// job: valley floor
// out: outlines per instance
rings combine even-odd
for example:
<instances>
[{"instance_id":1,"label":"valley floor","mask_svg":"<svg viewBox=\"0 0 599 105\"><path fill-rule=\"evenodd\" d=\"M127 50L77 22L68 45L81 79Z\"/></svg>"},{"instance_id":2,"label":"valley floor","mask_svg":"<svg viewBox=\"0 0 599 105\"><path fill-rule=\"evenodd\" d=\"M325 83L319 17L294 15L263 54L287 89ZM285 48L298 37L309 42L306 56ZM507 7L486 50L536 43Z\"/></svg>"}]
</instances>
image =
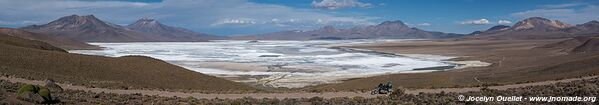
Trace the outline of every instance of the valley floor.
<instances>
[{"instance_id":1,"label":"valley floor","mask_svg":"<svg viewBox=\"0 0 599 105\"><path fill-rule=\"evenodd\" d=\"M595 75L599 73L599 55L597 52L581 53L571 53L565 48L538 48L541 46L562 41L568 39L544 39L542 40L433 40L405 41L377 44L354 46L346 46L349 47L366 49L388 53L413 54L430 54L452 56L461 56L450 60L457 61L473 60L493 63L489 66L468 68L428 73L420 73L394 74L347 80L341 83L309 87L305 90L338 91L361 91L368 90L380 83L384 83L391 80L395 86L400 86L406 88L417 88L415 89L428 88L461 87L486 86L492 86L506 84L546 81Z\"/></svg>"}]
</instances>

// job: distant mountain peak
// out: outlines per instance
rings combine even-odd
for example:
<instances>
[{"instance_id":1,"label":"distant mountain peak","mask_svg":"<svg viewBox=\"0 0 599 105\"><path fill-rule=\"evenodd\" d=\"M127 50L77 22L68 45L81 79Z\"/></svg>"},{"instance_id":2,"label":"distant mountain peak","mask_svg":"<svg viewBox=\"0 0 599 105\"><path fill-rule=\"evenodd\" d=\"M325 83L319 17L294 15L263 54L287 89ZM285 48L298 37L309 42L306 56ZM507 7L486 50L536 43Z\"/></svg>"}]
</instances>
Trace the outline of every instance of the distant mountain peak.
<instances>
[{"instance_id":1,"label":"distant mountain peak","mask_svg":"<svg viewBox=\"0 0 599 105\"><path fill-rule=\"evenodd\" d=\"M522 20L525 21L552 21L548 19L547 18L539 17L538 17L532 17Z\"/></svg>"},{"instance_id":2,"label":"distant mountain peak","mask_svg":"<svg viewBox=\"0 0 599 105\"><path fill-rule=\"evenodd\" d=\"M402 21L398 20L394 20L396 21L386 21L379 24L380 25L397 25L395 24L405 25Z\"/></svg>"},{"instance_id":3,"label":"distant mountain peak","mask_svg":"<svg viewBox=\"0 0 599 105\"><path fill-rule=\"evenodd\" d=\"M75 15L76 14L60 18L59 20L70 20L83 21L88 20L92 20L96 21L94 20L101 21L98 19L93 15L81 15L83 16Z\"/></svg>"},{"instance_id":4,"label":"distant mountain peak","mask_svg":"<svg viewBox=\"0 0 599 105\"><path fill-rule=\"evenodd\" d=\"M588 32L595 33L599 32L599 22L595 20L591 21L581 24L577 25L576 24L576 28L579 30L583 30Z\"/></svg>"},{"instance_id":5,"label":"distant mountain peak","mask_svg":"<svg viewBox=\"0 0 599 105\"><path fill-rule=\"evenodd\" d=\"M80 15L82 16L75 14L67 16L64 17L69 18L97 18L93 15Z\"/></svg>"},{"instance_id":6,"label":"distant mountain peak","mask_svg":"<svg viewBox=\"0 0 599 105\"><path fill-rule=\"evenodd\" d=\"M161 26L162 24L156 20L151 18L145 17L143 18L142 18L138 20L134 23L129 25L130 26L137 27L152 26L152 27L157 26Z\"/></svg>"},{"instance_id":7,"label":"distant mountain peak","mask_svg":"<svg viewBox=\"0 0 599 105\"><path fill-rule=\"evenodd\" d=\"M165 25L161 23L157 20L152 18L146 17L144 17L127 26L127 28L148 34L152 34L173 39L188 40L203 40L212 39L216 39L219 37L202 33L198 33L182 28Z\"/></svg>"},{"instance_id":8,"label":"distant mountain peak","mask_svg":"<svg viewBox=\"0 0 599 105\"><path fill-rule=\"evenodd\" d=\"M480 33L480 35L487 38L500 39L532 39L553 38L557 38L570 37L590 35L599 34L599 21L590 21L583 24L574 25L570 25L556 20L552 20L540 17L531 17L526 19L525 19L518 22L511 27L503 26L496 26Z\"/></svg>"},{"instance_id":9,"label":"distant mountain peak","mask_svg":"<svg viewBox=\"0 0 599 105\"><path fill-rule=\"evenodd\" d=\"M584 25L599 25L599 21L595 20L594 20L581 24Z\"/></svg>"},{"instance_id":10,"label":"distant mountain peak","mask_svg":"<svg viewBox=\"0 0 599 105\"><path fill-rule=\"evenodd\" d=\"M560 29L565 28L572 27L571 25L561 22L557 20L550 20L545 18L539 17L532 17L523 20L517 23L513 26L512 25L512 29L517 30L536 29Z\"/></svg>"},{"instance_id":11,"label":"distant mountain peak","mask_svg":"<svg viewBox=\"0 0 599 105\"><path fill-rule=\"evenodd\" d=\"M504 30L509 28L511 26L503 25L497 25L495 26L494 26L486 30L487 31L491 31Z\"/></svg>"},{"instance_id":12,"label":"distant mountain peak","mask_svg":"<svg viewBox=\"0 0 599 105\"><path fill-rule=\"evenodd\" d=\"M24 28L34 29L39 28L43 28L47 30L71 30L75 28L96 29L101 29L116 28L104 22L97 18L93 15L73 15L66 16L58 19L47 24L41 25L32 25Z\"/></svg>"},{"instance_id":13,"label":"distant mountain peak","mask_svg":"<svg viewBox=\"0 0 599 105\"><path fill-rule=\"evenodd\" d=\"M324 26L321 30L326 32L329 33L334 33L339 31L339 30L335 28L335 27L331 25L326 25L328 26Z\"/></svg>"},{"instance_id":14,"label":"distant mountain peak","mask_svg":"<svg viewBox=\"0 0 599 105\"><path fill-rule=\"evenodd\" d=\"M123 42L146 41L206 41L209 39L216 39L221 37L200 33L196 33L192 31L181 28L164 25L152 18L141 18L133 24L126 26L122 26L103 21L97 18L93 15L69 15L58 19L47 24L41 25L33 25L21 28L26 30L56 36L62 36L80 41L101 42Z\"/></svg>"},{"instance_id":15,"label":"distant mountain peak","mask_svg":"<svg viewBox=\"0 0 599 105\"><path fill-rule=\"evenodd\" d=\"M150 17L143 17L140 19L138 20L142 20L153 21L156 20Z\"/></svg>"}]
</instances>

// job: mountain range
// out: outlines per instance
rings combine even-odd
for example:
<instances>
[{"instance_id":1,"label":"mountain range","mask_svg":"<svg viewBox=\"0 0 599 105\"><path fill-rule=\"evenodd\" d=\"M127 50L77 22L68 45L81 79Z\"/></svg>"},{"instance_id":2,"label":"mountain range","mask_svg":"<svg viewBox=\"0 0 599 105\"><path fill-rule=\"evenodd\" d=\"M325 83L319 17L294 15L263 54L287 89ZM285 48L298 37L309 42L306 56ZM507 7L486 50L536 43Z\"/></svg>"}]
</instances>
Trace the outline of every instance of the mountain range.
<instances>
[{"instance_id":1,"label":"mountain range","mask_svg":"<svg viewBox=\"0 0 599 105\"><path fill-rule=\"evenodd\" d=\"M389 21L383 22L377 25L373 25L362 27L356 27L345 29L338 29L331 26L326 26L319 29L307 31L294 30L290 31L285 31L269 33L235 37L234 39L261 40L302 40L325 39L431 39L452 38L464 36L463 34L443 33L444 32L427 31L416 28L410 27L398 20L396 21Z\"/></svg>"},{"instance_id":2,"label":"mountain range","mask_svg":"<svg viewBox=\"0 0 599 105\"><path fill-rule=\"evenodd\" d=\"M155 42L160 41L164 42L183 41L204 41L221 39L254 40L325 40L352 39L434 39L455 38L476 39L480 38L493 39L522 39L557 38L583 36L591 36L599 33L599 21L592 21L577 25L572 25L555 20L551 20L539 17L531 17L518 22L512 26L501 25L495 26L483 31L476 31L469 34L457 34L423 30L408 26L401 21L386 21L376 25L365 26L343 29L339 29L332 26L325 26L321 28L313 30L293 30L243 36L229 37L218 36L195 32L187 29L165 25L154 19L148 18L142 18L133 23L126 26L122 26L103 21L97 18L93 15L77 16L79 15L69 15L43 25L32 25L20 28L30 32L43 34L53 38L70 39L83 42Z\"/></svg>"},{"instance_id":3,"label":"mountain range","mask_svg":"<svg viewBox=\"0 0 599 105\"><path fill-rule=\"evenodd\" d=\"M595 20L587 22L582 24L576 25L572 25L556 20L550 20L545 18L539 17L531 17L518 22L512 26L499 25L488 29L489 30L474 32L470 34L473 35L466 38L480 38L503 39L535 39L558 38L570 37L583 36L591 36L599 34L599 22Z\"/></svg>"},{"instance_id":4,"label":"mountain range","mask_svg":"<svg viewBox=\"0 0 599 105\"><path fill-rule=\"evenodd\" d=\"M72 15L68 16L62 17L54 21L41 25L31 25L26 27L22 27L21 29L33 32L46 34L55 37L65 37L86 42L137 42L160 41L207 41L211 39L216 39L221 37L200 33L197 33L186 29L164 25L153 19L143 18L132 24L127 26L122 26L102 21L93 15L77 16L79 15Z\"/></svg>"}]
</instances>

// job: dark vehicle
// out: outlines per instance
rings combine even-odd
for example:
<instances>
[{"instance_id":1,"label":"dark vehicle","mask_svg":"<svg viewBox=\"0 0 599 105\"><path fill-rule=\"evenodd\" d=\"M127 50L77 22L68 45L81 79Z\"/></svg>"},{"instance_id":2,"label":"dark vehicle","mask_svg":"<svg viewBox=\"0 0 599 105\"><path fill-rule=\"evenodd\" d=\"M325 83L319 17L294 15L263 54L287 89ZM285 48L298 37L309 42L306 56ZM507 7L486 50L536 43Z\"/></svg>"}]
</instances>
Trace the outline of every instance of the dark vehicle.
<instances>
[{"instance_id":1,"label":"dark vehicle","mask_svg":"<svg viewBox=\"0 0 599 105\"><path fill-rule=\"evenodd\" d=\"M393 90L393 88L391 82L386 83L388 84L383 84L381 83L373 90L371 92L372 95L379 94L391 94Z\"/></svg>"}]
</instances>

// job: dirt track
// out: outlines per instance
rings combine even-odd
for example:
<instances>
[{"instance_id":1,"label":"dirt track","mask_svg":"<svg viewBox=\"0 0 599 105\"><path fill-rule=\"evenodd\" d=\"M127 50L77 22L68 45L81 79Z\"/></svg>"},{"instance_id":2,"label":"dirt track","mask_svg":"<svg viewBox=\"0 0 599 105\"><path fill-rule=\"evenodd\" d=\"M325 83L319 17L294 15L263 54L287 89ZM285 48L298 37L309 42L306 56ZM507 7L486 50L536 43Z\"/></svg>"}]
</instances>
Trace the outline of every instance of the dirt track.
<instances>
[{"instance_id":1,"label":"dirt track","mask_svg":"<svg viewBox=\"0 0 599 105\"><path fill-rule=\"evenodd\" d=\"M210 99L217 98L228 98L232 99L248 97L259 98L302 98L321 97L325 98L342 97L364 97L368 98L380 96L385 96L383 95L371 95L368 93L344 92L335 92L313 93L259 93L237 94L216 94L194 93L172 92L167 91L149 90L121 90L115 89L95 88L91 88L80 86L75 86L64 84L58 83L62 88L72 90L78 90L89 91L98 93L103 92L108 93L125 94L129 94L140 93L144 95L154 95L168 97L176 96L179 97L190 97ZM552 84L560 82L568 82L578 80L594 78L599 76L592 76L590 77L576 78L553 81L535 82L531 83L517 84L498 86L493 86L487 87L492 89L505 90L511 88L516 88L529 86L544 85ZM439 93L443 91L448 92L455 92L460 93L472 91L478 91L483 87L474 87L470 88L451 88L429 89L425 89L407 90L406 93L411 94L417 94L421 92L428 93ZM0 77L0 79L5 80L12 82L19 82L23 83L32 84L43 85L45 81L33 80L28 80L19 78L5 77Z\"/></svg>"}]
</instances>

